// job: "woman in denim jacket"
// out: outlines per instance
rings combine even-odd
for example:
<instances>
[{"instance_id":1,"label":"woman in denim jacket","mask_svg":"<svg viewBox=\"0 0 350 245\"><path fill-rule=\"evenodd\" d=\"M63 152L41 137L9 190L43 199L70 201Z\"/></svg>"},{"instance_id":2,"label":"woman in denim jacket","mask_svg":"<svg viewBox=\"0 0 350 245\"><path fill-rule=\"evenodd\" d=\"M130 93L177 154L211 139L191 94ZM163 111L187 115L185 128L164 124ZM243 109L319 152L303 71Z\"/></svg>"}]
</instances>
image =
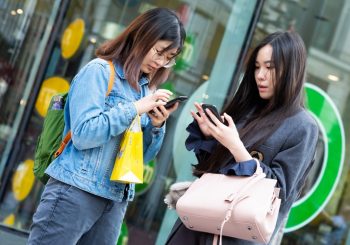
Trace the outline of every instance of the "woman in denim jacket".
<instances>
[{"instance_id":1,"label":"woman in denim jacket","mask_svg":"<svg viewBox=\"0 0 350 245\"><path fill-rule=\"evenodd\" d=\"M181 52L186 34L182 24L177 16L173 11L163 8L158 8L148 11L136 18L125 30L122 34L113 40L107 42L97 49L96 54L99 58L93 60L83 67L74 78L69 93L65 108L65 124L64 135L71 129L72 138L60 156L51 163L46 172L50 177L42 195L40 203L34 216L30 234L28 244L116 244L128 202L134 199L134 186L110 181L111 173L123 133L130 125L138 113L141 117L141 123L143 134L144 162L152 160L159 150L164 136L166 118L177 108L177 104L168 110L164 106L169 99L171 92L163 89L155 90L158 85L167 79L169 72L168 68L175 64L174 59ZM111 70L106 60L113 61L116 77L110 94L106 97L109 77Z\"/></svg>"},{"instance_id":2,"label":"woman in denim jacket","mask_svg":"<svg viewBox=\"0 0 350 245\"><path fill-rule=\"evenodd\" d=\"M253 51L248 61L246 70L240 86L232 101L224 110L221 123L208 109L204 110L200 104L194 103L198 113L191 112L195 121L188 126L187 130L190 134L186 141L187 150L194 150L198 160L198 164L194 166L194 175L199 176L207 172L231 175L250 176L254 174L257 164L253 157L258 159L263 170L267 177L275 179L280 190L281 205L274 234L269 244L274 244L277 232L283 225L294 201L298 198L301 189L313 162L318 136L318 128L316 122L305 109L303 104L303 87L305 76L306 53L303 41L298 34L291 32L276 32L266 37ZM189 230L178 219L167 241L167 245L194 244L203 245L213 244L213 234L206 233ZM223 244L256 244L256 243L230 237L223 237ZM208 117L214 122L212 124Z\"/></svg>"}]
</instances>

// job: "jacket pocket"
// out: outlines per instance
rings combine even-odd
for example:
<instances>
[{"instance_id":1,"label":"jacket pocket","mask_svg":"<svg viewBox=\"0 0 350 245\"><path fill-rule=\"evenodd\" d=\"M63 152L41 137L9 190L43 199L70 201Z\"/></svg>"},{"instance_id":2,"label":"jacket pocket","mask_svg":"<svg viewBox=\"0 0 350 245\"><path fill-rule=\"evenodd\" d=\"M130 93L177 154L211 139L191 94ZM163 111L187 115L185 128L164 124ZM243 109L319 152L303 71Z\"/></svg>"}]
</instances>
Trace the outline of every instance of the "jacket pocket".
<instances>
[{"instance_id":1,"label":"jacket pocket","mask_svg":"<svg viewBox=\"0 0 350 245\"><path fill-rule=\"evenodd\" d=\"M101 162L101 156L103 149L103 147L98 147L94 148L86 150L83 151L83 159L80 165L80 169L79 170L81 174L91 178L94 174L95 173L97 168L100 166Z\"/></svg>"},{"instance_id":2,"label":"jacket pocket","mask_svg":"<svg viewBox=\"0 0 350 245\"><path fill-rule=\"evenodd\" d=\"M126 102L131 102L131 100L129 99L124 95L120 93L114 91L113 90L107 98L106 96L105 103L105 109L109 110L110 109L114 107L118 107Z\"/></svg>"}]
</instances>

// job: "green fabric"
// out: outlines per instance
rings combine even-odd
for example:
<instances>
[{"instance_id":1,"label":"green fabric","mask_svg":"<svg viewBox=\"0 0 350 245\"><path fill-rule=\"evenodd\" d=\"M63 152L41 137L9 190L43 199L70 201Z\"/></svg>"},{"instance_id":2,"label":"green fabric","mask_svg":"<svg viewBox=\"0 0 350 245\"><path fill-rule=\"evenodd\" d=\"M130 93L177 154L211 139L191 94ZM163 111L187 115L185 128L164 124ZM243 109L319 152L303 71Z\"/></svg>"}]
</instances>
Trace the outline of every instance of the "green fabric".
<instances>
[{"instance_id":1,"label":"green fabric","mask_svg":"<svg viewBox=\"0 0 350 245\"><path fill-rule=\"evenodd\" d=\"M42 132L38 139L35 152L34 167L34 174L42 183L46 184L49 178L49 176L45 174L45 170L54 159L54 155L56 151L59 147L61 143L63 135L64 125L65 127L64 118L64 107L68 93L54 95L51 100L47 114L44 121L43 128ZM62 109L56 110L52 109L54 97L59 96L63 96L63 104Z\"/></svg>"}]
</instances>

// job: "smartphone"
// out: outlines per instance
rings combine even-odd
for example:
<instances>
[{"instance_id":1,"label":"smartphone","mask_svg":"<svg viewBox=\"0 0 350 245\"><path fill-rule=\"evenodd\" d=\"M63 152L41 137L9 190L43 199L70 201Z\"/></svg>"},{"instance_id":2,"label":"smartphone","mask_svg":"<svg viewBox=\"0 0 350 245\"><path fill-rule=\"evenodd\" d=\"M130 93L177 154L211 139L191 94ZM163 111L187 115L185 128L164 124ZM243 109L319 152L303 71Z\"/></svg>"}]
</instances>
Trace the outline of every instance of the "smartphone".
<instances>
[{"instance_id":1,"label":"smartphone","mask_svg":"<svg viewBox=\"0 0 350 245\"><path fill-rule=\"evenodd\" d=\"M173 99L167 102L166 105L163 106L167 109L168 109L172 107L174 105L175 105L176 102L182 102L188 99L188 97L186 96L180 96L178 97Z\"/></svg>"},{"instance_id":2,"label":"smartphone","mask_svg":"<svg viewBox=\"0 0 350 245\"><path fill-rule=\"evenodd\" d=\"M209 109L215 116L220 122L224 122L223 121L215 105L207 104L202 104L202 108L205 114L212 123L215 124L210 117L206 111L206 109Z\"/></svg>"},{"instance_id":3,"label":"smartphone","mask_svg":"<svg viewBox=\"0 0 350 245\"><path fill-rule=\"evenodd\" d=\"M189 98L186 96L179 96L169 101L164 105L165 109L168 109L175 105L175 103L180 102L186 101ZM149 112L153 114L155 112L152 110Z\"/></svg>"}]
</instances>

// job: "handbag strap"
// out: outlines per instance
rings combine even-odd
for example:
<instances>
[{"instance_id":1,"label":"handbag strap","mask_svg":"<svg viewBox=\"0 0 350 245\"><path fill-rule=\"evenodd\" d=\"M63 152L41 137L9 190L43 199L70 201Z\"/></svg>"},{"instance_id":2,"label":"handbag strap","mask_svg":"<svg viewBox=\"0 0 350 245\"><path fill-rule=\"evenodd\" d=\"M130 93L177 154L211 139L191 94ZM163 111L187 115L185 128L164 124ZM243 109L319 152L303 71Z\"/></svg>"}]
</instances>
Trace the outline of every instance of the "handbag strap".
<instances>
[{"instance_id":1,"label":"handbag strap","mask_svg":"<svg viewBox=\"0 0 350 245\"><path fill-rule=\"evenodd\" d=\"M241 201L241 198L240 198L244 192L250 188L253 185L262 179L263 179L267 176L266 175L262 170L262 169L258 160L254 158L257 164L257 167L255 173L251 176L254 177L250 179L247 184L243 185L245 186L237 192L235 193L230 193L228 197L224 200L232 203L231 206L235 205L237 200L240 199Z\"/></svg>"},{"instance_id":2,"label":"handbag strap","mask_svg":"<svg viewBox=\"0 0 350 245\"><path fill-rule=\"evenodd\" d=\"M131 123L128 129L128 130L134 132L138 132L142 130L140 130L141 126L141 120L140 115L137 114Z\"/></svg>"},{"instance_id":3,"label":"handbag strap","mask_svg":"<svg viewBox=\"0 0 350 245\"><path fill-rule=\"evenodd\" d=\"M257 159L253 158L257 163L257 167L255 173L253 174L253 178L250 179L247 184L245 184L243 188L237 192L235 193L230 193L230 195L224 200L230 202L231 202L231 204L226 212L226 215L221 225L220 232L220 237L219 244L222 245L222 237L223 229L225 224L230 218L235 205L244 199L248 197L247 195L244 195L245 191L258 182L266 177L266 174L263 172L259 162ZM215 241L215 245L217 242L214 236L213 245Z\"/></svg>"},{"instance_id":4,"label":"handbag strap","mask_svg":"<svg viewBox=\"0 0 350 245\"><path fill-rule=\"evenodd\" d=\"M216 234L214 234L213 241L213 245L217 245L218 237L218 235Z\"/></svg>"},{"instance_id":5,"label":"handbag strap","mask_svg":"<svg viewBox=\"0 0 350 245\"><path fill-rule=\"evenodd\" d=\"M110 69L110 73L108 87L106 94L106 98L109 95L113 87L114 82L115 74L114 66L112 61L108 60L108 62ZM62 152L71 139L71 130L69 130L67 134L65 136L56 152L55 151L54 157L57 158Z\"/></svg>"}]
</instances>

